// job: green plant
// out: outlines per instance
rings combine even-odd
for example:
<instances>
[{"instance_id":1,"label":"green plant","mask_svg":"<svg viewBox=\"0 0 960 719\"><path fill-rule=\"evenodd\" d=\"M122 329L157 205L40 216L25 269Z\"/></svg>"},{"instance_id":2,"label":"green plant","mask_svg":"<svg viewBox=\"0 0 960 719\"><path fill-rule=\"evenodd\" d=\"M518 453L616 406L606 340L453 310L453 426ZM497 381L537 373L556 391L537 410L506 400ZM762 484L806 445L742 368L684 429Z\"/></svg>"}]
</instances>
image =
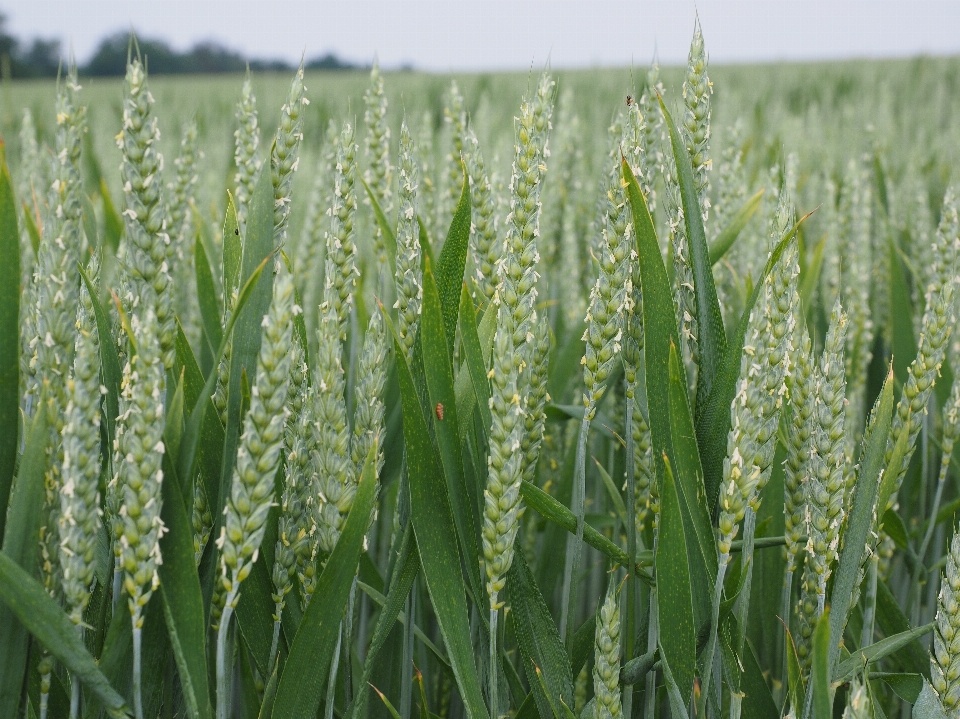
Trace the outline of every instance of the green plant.
<instances>
[{"instance_id":1,"label":"green plant","mask_svg":"<svg viewBox=\"0 0 960 719\"><path fill-rule=\"evenodd\" d=\"M628 100L616 71L463 76L445 98L435 77L387 72L151 80L132 46L120 120L108 111L119 86L99 81L86 89L68 68L58 86L14 83L7 88L19 129L0 124L10 152L0 151L0 632L0 717L250 717L307 719L575 717L813 717L950 713L954 708L956 448L960 399L955 311L958 238L950 87L957 61L823 64L815 88L796 66L707 68L707 48L697 25L685 69L651 67ZM160 130L181 130L178 158L163 179ZM350 108L362 108L366 153L361 158ZM259 115L278 124L261 149Z\"/></svg>"}]
</instances>

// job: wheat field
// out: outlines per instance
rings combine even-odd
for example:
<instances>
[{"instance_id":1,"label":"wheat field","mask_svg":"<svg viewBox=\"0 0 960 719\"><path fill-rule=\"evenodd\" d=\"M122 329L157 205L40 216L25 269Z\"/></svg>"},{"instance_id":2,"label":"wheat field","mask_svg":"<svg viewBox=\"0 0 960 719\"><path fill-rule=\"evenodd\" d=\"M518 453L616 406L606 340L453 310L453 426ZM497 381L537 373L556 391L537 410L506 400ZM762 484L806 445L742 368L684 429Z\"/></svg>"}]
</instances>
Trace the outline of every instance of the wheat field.
<instances>
[{"instance_id":1,"label":"wheat field","mask_svg":"<svg viewBox=\"0 0 960 719\"><path fill-rule=\"evenodd\" d=\"M124 81L80 78L68 64L57 82L6 82L0 94L0 717L60 717L576 719L960 716L960 470L952 455L960 430L960 337L955 336L960 271L958 59L949 58L758 66L709 66L709 40L695 27L686 67L447 75L372 71L205 77L153 77L134 40Z\"/></svg>"}]
</instances>

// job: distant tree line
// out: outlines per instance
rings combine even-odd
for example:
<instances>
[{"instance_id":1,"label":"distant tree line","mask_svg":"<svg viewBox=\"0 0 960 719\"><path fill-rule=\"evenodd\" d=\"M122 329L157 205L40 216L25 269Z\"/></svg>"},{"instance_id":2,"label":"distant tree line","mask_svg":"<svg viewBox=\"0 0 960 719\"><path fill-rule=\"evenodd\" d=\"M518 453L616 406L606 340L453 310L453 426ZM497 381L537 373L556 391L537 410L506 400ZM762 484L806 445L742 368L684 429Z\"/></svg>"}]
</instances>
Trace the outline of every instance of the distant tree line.
<instances>
[{"instance_id":1,"label":"distant tree line","mask_svg":"<svg viewBox=\"0 0 960 719\"><path fill-rule=\"evenodd\" d=\"M227 48L213 41L204 41L183 52L178 51L162 40L137 38L140 51L146 58L151 75L243 72L248 64L252 71L289 71L294 69L292 64L284 60L248 59L238 52ZM21 78L55 77L63 54L60 40L35 38L31 43L23 43L6 30L6 17L0 12L0 71L4 77ZM80 74L91 76L124 76L130 37L127 32L120 32L104 39L88 62L79 68ZM362 66L342 60L331 52L306 62L306 69L337 70L358 69Z\"/></svg>"}]
</instances>

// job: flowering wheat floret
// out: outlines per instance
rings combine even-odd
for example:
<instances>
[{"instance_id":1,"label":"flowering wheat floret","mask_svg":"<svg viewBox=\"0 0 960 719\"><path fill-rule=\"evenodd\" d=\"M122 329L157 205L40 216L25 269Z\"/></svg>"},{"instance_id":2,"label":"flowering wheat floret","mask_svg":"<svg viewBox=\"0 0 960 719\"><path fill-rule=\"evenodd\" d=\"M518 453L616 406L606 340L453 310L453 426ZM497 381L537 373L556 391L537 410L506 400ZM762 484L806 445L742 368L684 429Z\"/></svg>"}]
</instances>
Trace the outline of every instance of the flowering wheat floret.
<instances>
[{"instance_id":1,"label":"flowering wheat floret","mask_svg":"<svg viewBox=\"0 0 960 719\"><path fill-rule=\"evenodd\" d=\"M126 205L126 237L129 241L127 263L138 284L134 291L141 305L149 305L156 315L162 358L166 369L173 367L176 335L170 267L174 257L162 192L163 185L160 173L163 168L163 159L158 150L160 134L156 117L152 116L153 98L147 86L146 71L138 58L127 65L126 80L126 93L123 104L123 129L117 136L117 143L123 154L123 161L120 167Z\"/></svg>"},{"instance_id":2,"label":"flowering wheat floret","mask_svg":"<svg viewBox=\"0 0 960 719\"><path fill-rule=\"evenodd\" d=\"M256 559L266 528L267 515L274 502L274 477L279 465L284 436L285 410L291 363L293 285L291 276L283 268L275 278L271 305L261 324L262 338L257 364L256 380L251 390L250 407L244 419L233 476L225 507L225 519L218 542L221 553L221 580L227 594L226 607L234 609L239 599L239 585L249 574Z\"/></svg>"},{"instance_id":3,"label":"flowering wheat floret","mask_svg":"<svg viewBox=\"0 0 960 719\"><path fill-rule=\"evenodd\" d=\"M81 624L93 582L100 512L98 484L100 469L100 367L98 337L93 319L92 305L86 288L82 287L77 313L77 333L72 376L67 385L68 403L66 407L62 441L63 445L62 484L60 495L59 530L60 538L60 564L63 576L63 590L69 616L77 627Z\"/></svg>"},{"instance_id":4,"label":"flowering wheat floret","mask_svg":"<svg viewBox=\"0 0 960 719\"><path fill-rule=\"evenodd\" d=\"M82 227L82 203L83 193L80 169L81 136L85 129L85 108L78 106L79 85L76 76L76 68L72 68L62 86L58 88L56 176L49 199L52 209L38 251L39 256L34 280L36 336L31 343L35 351L28 380L28 410L44 389L47 395L46 406L50 441L46 447L46 464L44 470L44 503L40 528L40 558L41 580L50 595L58 598L61 580L58 544L58 526L63 448L59 440L64 426L64 410L69 400L67 386L75 348L78 289L77 262L81 256L84 234ZM53 663L44 657L40 675L49 675Z\"/></svg>"},{"instance_id":5,"label":"flowering wheat floret","mask_svg":"<svg viewBox=\"0 0 960 719\"><path fill-rule=\"evenodd\" d=\"M960 707L960 533L954 532L947 558L937 605L931 662L931 683L949 717L955 716Z\"/></svg>"},{"instance_id":6,"label":"flowering wheat floret","mask_svg":"<svg viewBox=\"0 0 960 719\"><path fill-rule=\"evenodd\" d=\"M310 456L311 483L316 500L312 515L317 530L301 553L310 557L305 568L306 582L301 578L305 598L309 600L315 581L315 561L318 550L326 554L333 552L356 492L357 474L350 456L350 430L348 426L345 394L346 386L341 360L342 344L356 284L356 250L353 227L356 204L354 186L355 176L353 131L349 124L345 124L340 140L335 171L335 189L331 211L331 230L327 235L324 301L319 310L316 374L307 400L311 406L312 418Z\"/></svg>"},{"instance_id":7,"label":"flowering wheat floret","mask_svg":"<svg viewBox=\"0 0 960 719\"><path fill-rule=\"evenodd\" d=\"M302 61L292 82L286 103L281 107L281 117L271 155L270 167L274 198L274 245L281 246L284 242L290 213L293 179L299 163L299 150L303 135L302 131L304 107L310 103L304 94L306 90L303 84L303 66Z\"/></svg>"},{"instance_id":8,"label":"flowering wheat floret","mask_svg":"<svg viewBox=\"0 0 960 719\"><path fill-rule=\"evenodd\" d=\"M85 108L78 105L80 86L74 67L57 91L57 148L56 176L49 201L54 209L41 239L36 270L36 337L30 340L35 353L31 375L35 381L49 384L54 411L51 415L51 426L58 434L63 425L62 411L67 401L65 390L74 351L78 289L77 268L83 240L82 213L83 190L80 170L81 138L85 130ZM33 395L39 395L39 385L30 388Z\"/></svg>"},{"instance_id":9,"label":"flowering wheat floret","mask_svg":"<svg viewBox=\"0 0 960 719\"><path fill-rule=\"evenodd\" d=\"M437 225L437 185L435 181L434 154L434 119L431 110L425 110L422 116L416 143L417 158L420 170L421 186L418 194L420 207L419 212L421 221L430 236L434 236Z\"/></svg>"},{"instance_id":10,"label":"flowering wheat floret","mask_svg":"<svg viewBox=\"0 0 960 719\"><path fill-rule=\"evenodd\" d=\"M235 206L241 234L244 234L249 206L252 199L255 183L262 165L259 153L260 133L256 99L252 89L250 74L248 70L242 89L241 98L237 106L236 117L239 127L234 133L235 141L235 153L234 158L236 173L234 177L235 189Z\"/></svg>"},{"instance_id":11,"label":"flowering wheat floret","mask_svg":"<svg viewBox=\"0 0 960 719\"><path fill-rule=\"evenodd\" d=\"M596 719L621 719L622 713L620 682L620 611L614 586L611 586L597 616L595 635L595 662L593 670L593 681L596 703Z\"/></svg>"},{"instance_id":12,"label":"flowering wheat floret","mask_svg":"<svg viewBox=\"0 0 960 719\"><path fill-rule=\"evenodd\" d=\"M116 521L119 564L123 572L123 586L129 598L128 603L136 631L142 628L144 607L160 584L157 568L161 561L159 540L164 528L161 518L163 470L164 368L160 354L158 322L152 308L148 306L143 315L132 315L130 320L137 351L125 366L121 389L120 415L117 420L114 465L116 472L113 482L118 502Z\"/></svg>"},{"instance_id":13,"label":"flowering wheat floret","mask_svg":"<svg viewBox=\"0 0 960 719\"><path fill-rule=\"evenodd\" d=\"M419 183L419 168L414 154L413 141L405 121L402 122L400 136L399 175L396 276L396 307L398 311L398 331L407 362L411 361L414 343L418 329L422 297L421 247L419 241L419 225L417 217L417 206Z\"/></svg>"},{"instance_id":14,"label":"flowering wheat floret","mask_svg":"<svg viewBox=\"0 0 960 719\"><path fill-rule=\"evenodd\" d=\"M384 84L378 63L375 61L370 73L370 84L364 95L364 103L366 107L364 118L367 129L366 148L369 164L364 174L364 178L377 200L386 217L391 215L392 203L393 169L390 163L390 131L386 118L388 104L384 91ZM387 254L385 242L380 228L377 224L374 229L374 249L379 276L384 273L387 262Z\"/></svg>"},{"instance_id":15,"label":"flowering wheat floret","mask_svg":"<svg viewBox=\"0 0 960 719\"><path fill-rule=\"evenodd\" d=\"M585 254L583 244L581 214L584 202L582 177L588 174L585 167L585 154L581 146L583 127L579 116L574 115L565 119L558 129L558 143L562 160L558 177L561 188L561 214L557 255L550 278L551 297L560 299L565 326L574 326L586 314L586 289L584 285L584 266ZM571 92L567 104L569 108L573 101Z\"/></svg>"},{"instance_id":16,"label":"flowering wheat floret","mask_svg":"<svg viewBox=\"0 0 960 719\"><path fill-rule=\"evenodd\" d=\"M683 96L685 107L683 122L687 150L690 155L695 185L703 221L707 221L710 204L708 197L708 172L712 166L709 155L710 127L710 96L712 92L712 85L707 74L707 58L699 20L697 20L688 55L688 62L683 87Z\"/></svg>"},{"instance_id":17,"label":"flowering wheat floret","mask_svg":"<svg viewBox=\"0 0 960 719\"><path fill-rule=\"evenodd\" d=\"M739 118L728 130L725 146L720 154L717 175L717 205L713 207L715 215L712 237L718 236L743 203L747 196L747 180L743 147L744 125L743 120Z\"/></svg>"},{"instance_id":18,"label":"flowering wheat floret","mask_svg":"<svg viewBox=\"0 0 960 719\"><path fill-rule=\"evenodd\" d=\"M38 143L36 126L30 108L24 108L22 117L20 130L18 134L20 150L20 163L17 192L17 196L32 208L36 200L42 199L42 194L45 188L41 181L44 176L40 147ZM32 251L25 246L25 255L28 256ZM29 236L22 238L29 244Z\"/></svg>"}]
</instances>

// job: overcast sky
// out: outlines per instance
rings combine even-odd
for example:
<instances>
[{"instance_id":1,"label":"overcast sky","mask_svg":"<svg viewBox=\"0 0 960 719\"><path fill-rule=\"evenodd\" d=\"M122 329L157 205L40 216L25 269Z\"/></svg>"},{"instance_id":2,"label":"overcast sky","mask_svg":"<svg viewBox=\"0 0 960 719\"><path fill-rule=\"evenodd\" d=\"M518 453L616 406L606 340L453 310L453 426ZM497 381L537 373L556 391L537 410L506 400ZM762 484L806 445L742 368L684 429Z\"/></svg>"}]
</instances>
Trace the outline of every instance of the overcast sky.
<instances>
[{"instance_id":1,"label":"overcast sky","mask_svg":"<svg viewBox=\"0 0 960 719\"><path fill-rule=\"evenodd\" d=\"M347 60L369 62L376 52L384 68L406 64L433 71L500 69L523 69L550 61L553 67L647 65L656 48L663 63L683 62L698 11L712 63L856 57L880 57L960 53L960 0L639 0L312 0L0 0L0 12L7 14L9 30L21 38L58 37L75 50L79 62L85 62L103 36L132 27L143 37L163 38L180 50L210 38L253 57L298 60L305 50L308 59L330 51Z\"/></svg>"}]
</instances>

